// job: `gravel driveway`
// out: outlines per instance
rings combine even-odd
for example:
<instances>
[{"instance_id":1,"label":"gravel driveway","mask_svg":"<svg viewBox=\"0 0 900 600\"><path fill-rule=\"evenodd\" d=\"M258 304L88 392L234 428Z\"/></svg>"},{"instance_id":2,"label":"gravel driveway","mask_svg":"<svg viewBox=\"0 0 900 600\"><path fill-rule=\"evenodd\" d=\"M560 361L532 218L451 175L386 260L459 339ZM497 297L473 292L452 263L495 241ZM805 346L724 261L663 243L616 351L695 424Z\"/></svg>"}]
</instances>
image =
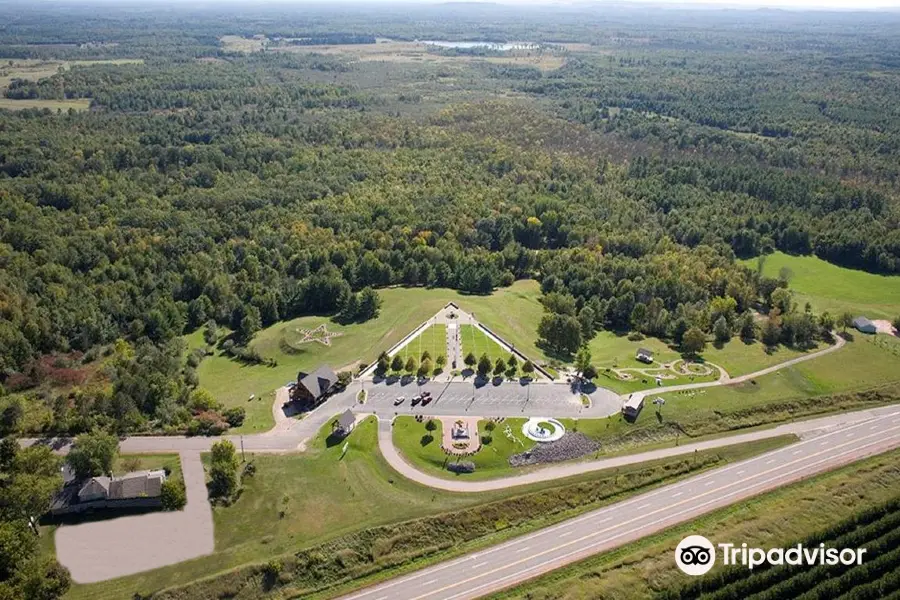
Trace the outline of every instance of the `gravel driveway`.
<instances>
[{"instance_id":1,"label":"gravel driveway","mask_svg":"<svg viewBox=\"0 0 900 600\"><path fill-rule=\"evenodd\" d=\"M176 512L161 512L72 525L64 525L57 529L55 539L58 560L71 571L72 578L77 583L92 583L169 565L212 553L214 548L214 532L211 508L208 501L204 474L199 452L186 452L180 454L187 494L187 503L184 510Z\"/></svg>"}]
</instances>

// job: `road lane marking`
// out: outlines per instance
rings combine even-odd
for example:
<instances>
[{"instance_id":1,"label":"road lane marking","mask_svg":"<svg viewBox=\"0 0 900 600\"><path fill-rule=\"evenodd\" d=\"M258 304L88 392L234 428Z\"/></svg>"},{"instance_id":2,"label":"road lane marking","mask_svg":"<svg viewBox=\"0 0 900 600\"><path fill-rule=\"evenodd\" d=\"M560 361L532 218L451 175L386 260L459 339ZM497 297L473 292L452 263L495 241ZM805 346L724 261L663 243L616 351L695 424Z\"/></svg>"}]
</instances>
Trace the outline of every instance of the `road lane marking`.
<instances>
[{"instance_id":1,"label":"road lane marking","mask_svg":"<svg viewBox=\"0 0 900 600\"><path fill-rule=\"evenodd\" d=\"M526 551L530 549L530 546L527 546L516 550L516 553L520 553Z\"/></svg>"},{"instance_id":2,"label":"road lane marking","mask_svg":"<svg viewBox=\"0 0 900 600\"><path fill-rule=\"evenodd\" d=\"M570 536L571 535L574 533L574 529L573 531L570 531L559 534L557 537L561 538Z\"/></svg>"},{"instance_id":3,"label":"road lane marking","mask_svg":"<svg viewBox=\"0 0 900 600\"><path fill-rule=\"evenodd\" d=\"M777 461L776 460L776 459L772 459L768 461L764 464L767 465L771 464Z\"/></svg>"},{"instance_id":4,"label":"road lane marking","mask_svg":"<svg viewBox=\"0 0 900 600\"><path fill-rule=\"evenodd\" d=\"M620 528L626 528L623 532L552 560L557 562L573 554L579 554L596 545L605 544L614 539L633 533L633 529L625 526L657 513L668 511L672 508L729 488L740 486L738 490L675 513L669 512L662 518L639 525L639 530L670 520L675 516L691 512L744 492L747 488L746 481L736 481L666 507L618 524L606 529L594 532L536 554L502 566L483 574L459 581L439 589L430 591L410 600L420 600L429 596L470 582L476 579L487 576L529 560L540 557L604 533ZM855 444L875 436L869 435L831 448L827 451L821 451L817 453L750 476L753 479L779 471L793 465L830 452L833 454L821 460L776 475L771 479L762 483L768 484L793 474L862 450L870 446L877 445L884 440L879 440L842 452L832 453L839 448ZM444 600L453 600L460 596L494 584L508 578L508 576L474 588L468 588L465 592L444 598ZM900 427L889 429L891 432Z\"/></svg>"},{"instance_id":5,"label":"road lane marking","mask_svg":"<svg viewBox=\"0 0 900 600\"><path fill-rule=\"evenodd\" d=\"M800 449L793 452L792 455L796 455L802 453L803 451L804 450Z\"/></svg>"},{"instance_id":6,"label":"road lane marking","mask_svg":"<svg viewBox=\"0 0 900 600\"><path fill-rule=\"evenodd\" d=\"M685 482L662 488L655 492L650 492L642 497L637 497L597 511L558 524L538 531L515 540L492 547L492 552L500 551L512 545L528 539L536 539L554 531L590 520L606 512L612 511L621 512L623 508L642 500L663 494L689 482ZM385 589L409 582L438 571L453 567L473 558L469 556L454 560L448 562L417 573L382 584L378 589ZM729 473L734 469L746 463L756 461L766 456L784 453L785 447L770 452L708 473L695 476L689 481L696 483L705 479L709 479L705 487L717 483L715 477ZM376 590L372 589L346 598L345 600L353 600L364 597ZM797 442L798 445L812 445L818 438ZM826 437L835 435L847 430L843 428L836 431L825 433ZM866 421L846 426L851 429L861 427ZM786 467L803 459L790 463L786 463L781 466ZM857 442L872 436L866 436L855 440ZM810 454L806 459L817 456L819 454ZM900 423L900 418L895 421Z\"/></svg>"},{"instance_id":7,"label":"road lane marking","mask_svg":"<svg viewBox=\"0 0 900 600\"><path fill-rule=\"evenodd\" d=\"M675 494L674 494L670 497L675 498L676 498L684 494L682 493L684 492L679 492Z\"/></svg>"},{"instance_id":8,"label":"road lane marking","mask_svg":"<svg viewBox=\"0 0 900 600\"><path fill-rule=\"evenodd\" d=\"M488 583L468 589L462 593L458 593L452 596L445 597L444 600L453 600L461 596L496 584L503 581L531 573L531 577L525 577L521 579L525 580L530 579L542 573L535 573L533 568L527 569L518 571L510 575L495 579ZM596 546L607 544L613 540L634 532L629 528L626 531L600 541L592 543L584 547L577 549L555 558L551 559L554 562L562 561L572 556L583 554ZM499 567L490 572L483 575L470 578L460 583L467 583L486 575L490 575L497 572L522 563L562 548L569 545L596 535L596 533L582 537L578 540L574 540L525 559L520 560L514 563ZM845 454L850 454L873 445L877 445L881 441L875 441L858 448L852 449L844 453L833 456L812 464L814 466L824 462L827 462ZM704 507L709 504L714 503L724 498L718 498L713 500L703 503L695 507L684 510L679 513L675 513L676 516ZM638 527L638 531L650 526L669 520L674 515L669 515ZM809 467L809 464L805 467L801 467L785 474L781 474L775 478L776 480ZM733 496L743 491L744 487L743 488L729 494L725 497ZM432 594L429 593L415 598L412 600L418 600ZM454 587L459 584L453 584L443 589L448 589ZM731 487L736 484L729 484L719 489L725 489L725 487ZM778 468L770 470L775 472Z\"/></svg>"},{"instance_id":9,"label":"road lane marking","mask_svg":"<svg viewBox=\"0 0 900 600\"><path fill-rule=\"evenodd\" d=\"M737 470L736 475L739 475L738 476L743 474L747 471L743 470L740 470L742 471L738 471Z\"/></svg>"}]
</instances>

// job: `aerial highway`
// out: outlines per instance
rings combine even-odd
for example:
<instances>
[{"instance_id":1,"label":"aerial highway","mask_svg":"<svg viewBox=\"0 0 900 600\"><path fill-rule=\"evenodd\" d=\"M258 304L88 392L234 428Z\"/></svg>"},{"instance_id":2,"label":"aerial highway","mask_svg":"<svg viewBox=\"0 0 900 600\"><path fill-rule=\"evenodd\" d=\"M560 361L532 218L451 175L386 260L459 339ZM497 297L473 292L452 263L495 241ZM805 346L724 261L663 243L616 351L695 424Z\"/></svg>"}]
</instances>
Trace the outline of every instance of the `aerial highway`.
<instances>
[{"instance_id":1,"label":"aerial highway","mask_svg":"<svg viewBox=\"0 0 900 600\"><path fill-rule=\"evenodd\" d=\"M900 409L866 421L825 431L795 444L725 467L713 470L597 510L507 542L376 585L344 597L344 600L462 600L476 598L511 586L600 552L611 549L756 495L876 454L900 447Z\"/></svg>"}]
</instances>

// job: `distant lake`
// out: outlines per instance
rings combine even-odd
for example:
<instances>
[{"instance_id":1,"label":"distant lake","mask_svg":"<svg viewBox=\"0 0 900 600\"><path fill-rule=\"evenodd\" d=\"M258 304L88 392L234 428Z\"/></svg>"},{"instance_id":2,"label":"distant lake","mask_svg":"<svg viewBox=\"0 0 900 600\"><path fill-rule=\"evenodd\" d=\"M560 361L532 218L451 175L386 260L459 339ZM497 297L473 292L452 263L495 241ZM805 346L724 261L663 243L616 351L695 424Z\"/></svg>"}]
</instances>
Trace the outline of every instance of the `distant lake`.
<instances>
[{"instance_id":1,"label":"distant lake","mask_svg":"<svg viewBox=\"0 0 900 600\"><path fill-rule=\"evenodd\" d=\"M502 43L475 41L449 41L419 40L421 43L446 48L469 49L482 48L499 51L503 51L527 49L535 49L540 47L540 44L529 42L516 42Z\"/></svg>"}]
</instances>

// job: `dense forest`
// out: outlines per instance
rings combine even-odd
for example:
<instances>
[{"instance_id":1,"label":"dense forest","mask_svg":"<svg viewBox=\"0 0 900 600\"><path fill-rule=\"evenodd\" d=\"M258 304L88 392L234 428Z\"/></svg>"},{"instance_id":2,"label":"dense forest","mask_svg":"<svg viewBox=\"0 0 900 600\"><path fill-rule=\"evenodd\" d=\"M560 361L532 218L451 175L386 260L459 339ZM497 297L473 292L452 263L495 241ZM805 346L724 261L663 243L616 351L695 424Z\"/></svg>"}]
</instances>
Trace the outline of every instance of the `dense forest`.
<instances>
[{"instance_id":1,"label":"dense forest","mask_svg":"<svg viewBox=\"0 0 900 600\"><path fill-rule=\"evenodd\" d=\"M52 399L56 430L77 432L108 424L122 431L186 422L189 406L205 404L195 396L196 377L183 359L179 336L203 326L235 330L238 347L262 327L304 314L346 314L361 290L392 285L437 286L484 294L521 278L538 278L545 294L547 350L566 357L599 329L631 330L680 342L691 328L715 335L768 335L768 341L802 345L826 333L834 321L795 310L780 281L766 280L734 262L778 249L877 272L900 273L898 193L900 134L897 16L820 14L811 25L793 15L707 13L703 17L672 10L665 19L616 9L610 13L534 10L514 22L501 6L458 11L449 6L412 9L412 18L321 9L320 14L175 10L159 14L74 9L65 16L6 4L0 10L0 55L9 70L6 101L88 99L90 110L0 109L0 383L6 392L26 390L45 381L76 388L70 396ZM498 52L451 52L434 48L434 62L362 61L305 48L318 42L366 46L378 39L530 40L547 46L523 52L560 61L555 69L506 63ZM79 63L35 79L14 75L15 59L85 61L135 58L143 62ZM224 35L251 43L256 35L282 41L264 50L236 50L221 41ZM754 305L778 316L770 331L755 332L746 315ZM101 353L107 357L103 386L84 386L88 364ZM8 402L1 426L14 431L20 408Z\"/></svg>"}]
</instances>

